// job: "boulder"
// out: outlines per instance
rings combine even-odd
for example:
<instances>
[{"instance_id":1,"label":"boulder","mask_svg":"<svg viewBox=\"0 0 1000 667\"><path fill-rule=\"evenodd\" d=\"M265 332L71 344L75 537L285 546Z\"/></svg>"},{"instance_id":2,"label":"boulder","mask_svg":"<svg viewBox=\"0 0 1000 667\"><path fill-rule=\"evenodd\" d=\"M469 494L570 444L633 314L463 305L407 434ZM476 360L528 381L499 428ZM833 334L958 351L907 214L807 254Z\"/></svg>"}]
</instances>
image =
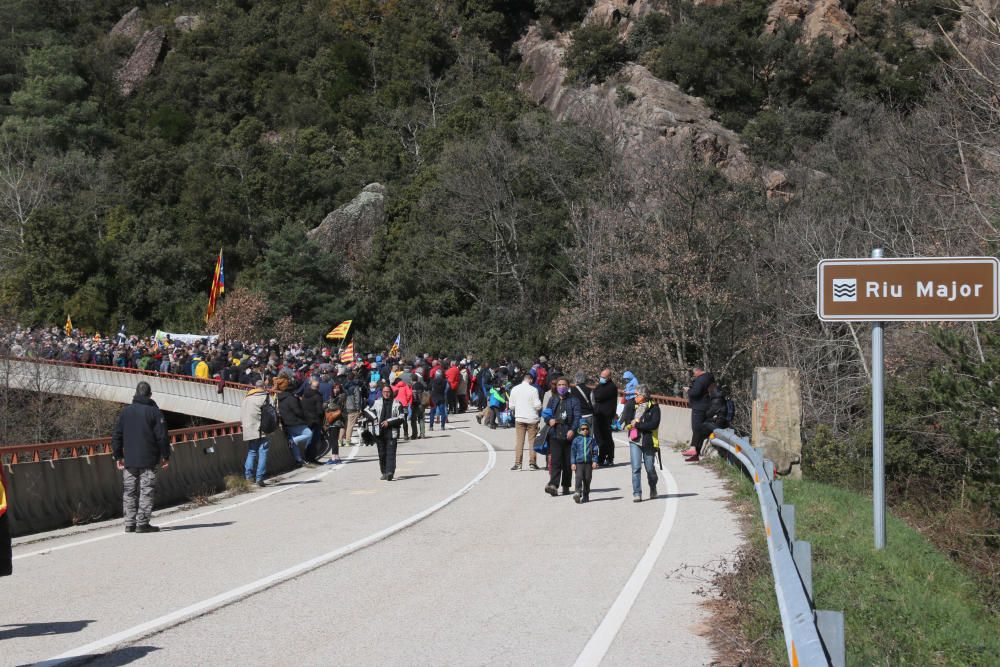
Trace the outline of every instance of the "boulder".
<instances>
[{"instance_id":1,"label":"boulder","mask_svg":"<svg viewBox=\"0 0 1000 667\"><path fill-rule=\"evenodd\" d=\"M795 23L803 21L803 42L811 42L823 36L829 37L835 46L842 47L857 34L850 16L838 0L775 0L769 8L765 29L765 33L774 34L782 22Z\"/></svg>"},{"instance_id":2,"label":"boulder","mask_svg":"<svg viewBox=\"0 0 1000 667\"><path fill-rule=\"evenodd\" d=\"M143 34L130 57L117 73L116 77L121 93L125 97L130 96L146 79L152 73L164 50L166 32L164 27L160 26Z\"/></svg>"},{"instance_id":3,"label":"boulder","mask_svg":"<svg viewBox=\"0 0 1000 667\"><path fill-rule=\"evenodd\" d=\"M845 46L850 39L856 37L857 33L850 16L841 5L839 0L818 0L804 19L804 39L808 42L814 41L823 36L829 37L835 46L839 48Z\"/></svg>"},{"instance_id":4,"label":"boulder","mask_svg":"<svg viewBox=\"0 0 1000 667\"><path fill-rule=\"evenodd\" d=\"M708 163L716 165L731 178L741 180L751 177L753 172L738 135L712 119L712 111L703 100L686 94L676 84L655 78L644 66L634 63L627 64L617 77L604 82L583 87L568 86L565 82L566 70L562 65L563 54L570 43L570 36L563 34L546 41L534 25L518 43L522 59L522 67L531 73L523 88L531 98L551 111L558 120L570 120L604 128L628 150L641 151L658 142L664 142L675 148L692 150ZM629 102L623 103L619 89L627 89Z\"/></svg>"},{"instance_id":5,"label":"boulder","mask_svg":"<svg viewBox=\"0 0 1000 667\"><path fill-rule=\"evenodd\" d=\"M110 31L109 36L113 37L117 36L121 36L133 41L139 38L141 31L141 22L140 11L138 7L133 7L130 11L125 14L121 18Z\"/></svg>"},{"instance_id":6,"label":"boulder","mask_svg":"<svg viewBox=\"0 0 1000 667\"><path fill-rule=\"evenodd\" d=\"M184 15L174 18L174 25L177 30L181 32L190 32L199 28L203 21L201 16L195 15Z\"/></svg>"},{"instance_id":7,"label":"boulder","mask_svg":"<svg viewBox=\"0 0 1000 667\"><path fill-rule=\"evenodd\" d=\"M370 257L372 241L375 230L386 222L385 203L386 187L379 183L371 183L364 187L360 193L349 202L329 213L317 227L307 232L307 236L327 252L335 252L344 256L346 274L350 277L354 275L360 263Z\"/></svg>"}]
</instances>

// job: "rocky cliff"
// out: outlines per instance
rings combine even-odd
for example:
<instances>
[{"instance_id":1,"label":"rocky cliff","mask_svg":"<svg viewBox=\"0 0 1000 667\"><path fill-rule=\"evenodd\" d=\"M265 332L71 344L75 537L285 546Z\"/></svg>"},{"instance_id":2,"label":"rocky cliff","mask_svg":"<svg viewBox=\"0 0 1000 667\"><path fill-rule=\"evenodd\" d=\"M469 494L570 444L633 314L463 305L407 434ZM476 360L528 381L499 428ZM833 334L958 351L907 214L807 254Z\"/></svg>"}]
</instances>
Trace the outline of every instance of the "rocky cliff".
<instances>
[{"instance_id":1,"label":"rocky cliff","mask_svg":"<svg viewBox=\"0 0 1000 667\"><path fill-rule=\"evenodd\" d=\"M307 232L307 236L325 250L343 254L345 261L345 273L351 278L359 264L370 256L372 240L376 228L386 223L385 204L386 187L379 183L370 183L351 201L329 213L317 227Z\"/></svg>"},{"instance_id":2,"label":"rocky cliff","mask_svg":"<svg viewBox=\"0 0 1000 667\"><path fill-rule=\"evenodd\" d=\"M601 128L627 150L636 151L662 141L676 148L691 151L702 160L717 166L730 178L741 180L753 177L753 170L737 134L725 128L711 118L712 111L701 99L685 94L676 84L655 78L644 66L633 63L626 65L618 76L603 83L577 87L566 83L567 70L562 64L563 55L571 40L571 34L561 34L547 41L537 27L532 27L518 43L524 69L530 74L523 88L533 100L549 109L557 119L581 122ZM600 22L612 26L617 19L621 32L627 32L630 23L622 20L619 5L628 5L624 0L601 0L589 13L584 22ZM632 12L651 10L652 3L638 1L632 5Z\"/></svg>"}]
</instances>

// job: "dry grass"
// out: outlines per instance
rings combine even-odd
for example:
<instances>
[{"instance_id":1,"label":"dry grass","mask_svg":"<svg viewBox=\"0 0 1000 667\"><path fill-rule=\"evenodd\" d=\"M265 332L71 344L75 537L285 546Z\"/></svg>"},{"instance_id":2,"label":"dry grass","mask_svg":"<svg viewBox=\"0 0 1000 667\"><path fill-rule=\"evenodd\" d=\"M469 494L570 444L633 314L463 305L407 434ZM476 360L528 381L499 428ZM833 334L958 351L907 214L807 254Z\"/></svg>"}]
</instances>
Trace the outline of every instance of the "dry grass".
<instances>
[{"instance_id":1,"label":"dry grass","mask_svg":"<svg viewBox=\"0 0 1000 667\"><path fill-rule=\"evenodd\" d=\"M234 496L250 492L254 489L254 483L239 475L232 474L225 477L225 487L230 496Z\"/></svg>"}]
</instances>

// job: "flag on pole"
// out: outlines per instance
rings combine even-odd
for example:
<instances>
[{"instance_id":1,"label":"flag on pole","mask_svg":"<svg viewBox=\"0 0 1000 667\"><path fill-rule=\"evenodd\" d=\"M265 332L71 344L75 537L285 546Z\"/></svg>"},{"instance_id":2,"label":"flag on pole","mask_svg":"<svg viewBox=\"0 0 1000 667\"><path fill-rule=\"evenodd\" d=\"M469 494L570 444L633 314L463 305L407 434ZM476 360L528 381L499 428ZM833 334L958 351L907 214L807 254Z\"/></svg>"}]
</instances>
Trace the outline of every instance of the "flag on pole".
<instances>
[{"instance_id":1,"label":"flag on pole","mask_svg":"<svg viewBox=\"0 0 1000 667\"><path fill-rule=\"evenodd\" d=\"M72 334L73 327L71 319L69 315L67 315L66 322L64 326L64 329L66 336L71 336Z\"/></svg>"},{"instance_id":2,"label":"flag on pole","mask_svg":"<svg viewBox=\"0 0 1000 667\"><path fill-rule=\"evenodd\" d=\"M119 331L116 337L117 343L124 343L127 339L126 326L123 322L120 327Z\"/></svg>"},{"instance_id":3,"label":"flag on pole","mask_svg":"<svg viewBox=\"0 0 1000 667\"><path fill-rule=\"evenodd\" d=\"M401 334L397 334L397 336L391 346L388 352L388 357L394 357L399 354Z\"/></svg>"},{"instance_id":4,"label":"flag on pole","mask_svg":"<svg viewBox=\"0 0 1000 667\"><path fill-rule=\"evenodd\" d=\"M348 364L354 362L354 344L352 340L343 350L340 354L340 362L344 364Z\"/></svg>"},{"instance_id":5,"label":"flag on pole","mask_svg":"<svg viewBox=\"0 0 1000 667\"><path fill-rule=\"evenodd\" d=\"M218 299L225 291L223 250L220 247L220 251L215 268L206 315L205 319L206 323L214 316Z\"/></svg>"},{"instance_id":6,"label":"flag on pole","mask_svg":"<svg viewBox=\"0 0 1000 667\"><path fill-rule=\"evenodd\" d=\"M327 334L325 338L332 340L341 340L346 339L349 330L353 320L347 320L338 325Z\"/></svg>"}]
</instances>

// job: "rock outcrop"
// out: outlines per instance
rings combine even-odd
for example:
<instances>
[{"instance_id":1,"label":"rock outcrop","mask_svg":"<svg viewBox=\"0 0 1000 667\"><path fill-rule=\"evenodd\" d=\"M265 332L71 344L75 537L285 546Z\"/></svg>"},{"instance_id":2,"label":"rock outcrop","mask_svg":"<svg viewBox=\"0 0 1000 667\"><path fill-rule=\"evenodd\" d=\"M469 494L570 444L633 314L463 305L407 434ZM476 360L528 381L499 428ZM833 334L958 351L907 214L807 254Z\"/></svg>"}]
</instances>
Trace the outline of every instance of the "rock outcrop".
<instances>
[{"instance_id":1,"label":"rock outcrop","mask_svg":"<svg viewBox=\"0 0 1000 667\"><path fill-rule=\"evenodd\" d=\"M823 36L829 37L835 46L842 47L850 40L856 37L857 33L850 16L838 0L776 0L769 9L765 30L766 34L774 34L782 22L794 23L803 22L803 40L810 43Z\"/></svg>"},{"instance_id":2,"label":"rock outcrop","mask_svg":"<svg viewBox=\"0 0 1000 667\"><path fill-rule=\"evenodd\" d=\"M129 11L114 25L109 34L110 37L121 36L133 41L138 39L141 33L141 22L140 11L138 7L134 7Z\"/></svg>"},{"instance_id":3,"label":"rock outcrop","mask_svg":"<svg viewBox=\"0 0 1000 667\"><path fill-rule=\"evenodd\" d=\"M566 70L562 65L563 54L570 43L569 35L558 35L554 40L545 40L537 28L533 26L518 44L524 65L533 75L524 87L530 97L550 110L557 119L575 121L604 128L628 150L642 150L658 142L664 142L676 149L689 150L701 159L718 167L730 178L742 180L752 177L753 170L737 135L711 119L712 111L701 99L686 94L675 84L657 79L643 66L633 63L626 65L616 79L584 87L575 87L565 84Z\"/></svg>"},{"instance_id":4,"label":"rock outcrop","mask_svg":"<svg viewBox=\"0 0 1000 667\"><path fill-rule=\"evenodd\" d=\"M174 18L174 25L177 30L181 32L190 32L198 29L202 23L202 17L197 15L184 15Z\"/></svg>"},{"instance_id":5,"label":"rock outcrop","mask_svg":"<svg viewBox=\"0 0 1000 667\"><path fill-rule=\"evenodd\" d=\"M166 38L166 32L164 27L160 26L144 33L129 58L117 73L116 78L123 96L128 97L144 82L153 71L163 52Z\"/></svg>"},{"instance_id":6,"label":"rock outcrop","mask_svg":"<svg viewBox=\"0 0 1000 667\"><path fill-rule=\"evenodd\" d=\"M379 183L370 183L351 201L329 213L317 227L307 232L307 236L326 251L341 254L345 257L345 271L349 277L353 276L359 264L370 256L373 236L376 228L386 223L385 204L386 187Z\"/></svg>"}]
</instances>

